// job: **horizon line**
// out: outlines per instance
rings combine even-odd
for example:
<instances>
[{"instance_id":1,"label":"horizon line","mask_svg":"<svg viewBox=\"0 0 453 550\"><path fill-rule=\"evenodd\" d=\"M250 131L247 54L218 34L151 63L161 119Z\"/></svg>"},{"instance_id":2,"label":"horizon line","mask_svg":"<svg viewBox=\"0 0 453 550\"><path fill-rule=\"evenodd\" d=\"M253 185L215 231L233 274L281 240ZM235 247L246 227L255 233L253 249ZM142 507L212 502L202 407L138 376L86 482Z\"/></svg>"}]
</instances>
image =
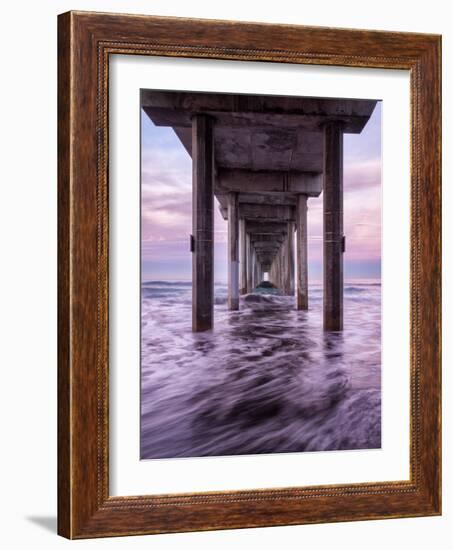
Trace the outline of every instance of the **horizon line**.
<instances>
[{"instance_id":1,"label":"horizon line","mask_svg":"<svg viewBox=\"0 0 453 550\"><path fill-rule=\"evenodd\" d=\"M155 278L149 279L142 278L141 281L142 284L146 282L165 282L188 283L192 283L192 279L186 279L164 278ZM356 281L366 281L368 280L373 281L377 281L381 282L382 277L353 277L346 279L344 279L344 283ZM322 283L324 279L313 279L310 281L308 281L308 284L315 283ZM227 285L227 280L219 280L214 282L214 284L222 284Z\"/></svg>"}]
</instances>

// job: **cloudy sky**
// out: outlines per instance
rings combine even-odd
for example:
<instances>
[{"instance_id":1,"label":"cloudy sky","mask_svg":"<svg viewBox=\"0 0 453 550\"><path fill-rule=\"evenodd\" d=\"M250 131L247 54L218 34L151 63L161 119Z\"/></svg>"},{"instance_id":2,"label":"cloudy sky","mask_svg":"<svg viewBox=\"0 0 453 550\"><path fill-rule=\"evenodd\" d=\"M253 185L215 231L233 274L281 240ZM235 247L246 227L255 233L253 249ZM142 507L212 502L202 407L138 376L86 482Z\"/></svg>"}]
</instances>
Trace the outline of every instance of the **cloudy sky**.
<instances>
[{"instance_id":1,"label":"cloudy sky","mask_svg":"<svg viewBox=\"0 0 453 550\"><path fill-rule=\"evenodd\" d=\"M171 128L157 128L142 110L142 280L191 280L191 254L189 250L189 236L191 232L191 159ZM380 278L381 234L381 106L379 102L372 116L360 135L344 135L344 231L346 236L345 279ZM308 200L309 262L309 278L314 281L322 278L322 196ZM227 273L226 258L227 227L215 203L215 279L219 282L225 282Z\"/></svg>"}]
</instances>

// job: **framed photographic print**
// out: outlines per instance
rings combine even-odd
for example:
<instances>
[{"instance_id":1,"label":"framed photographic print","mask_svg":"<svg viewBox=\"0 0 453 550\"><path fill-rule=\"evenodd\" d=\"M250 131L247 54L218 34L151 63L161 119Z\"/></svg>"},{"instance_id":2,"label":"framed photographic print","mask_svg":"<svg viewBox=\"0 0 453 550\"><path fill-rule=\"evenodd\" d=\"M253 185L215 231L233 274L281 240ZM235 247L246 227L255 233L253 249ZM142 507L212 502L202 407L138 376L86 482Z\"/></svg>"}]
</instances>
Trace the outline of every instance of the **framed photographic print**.
<instances>
[{"instance_id":1,"label":"framed photographic print","mask_svg":"<svg viewBox=\"0 0 453 550\"><path fill-rule=\"evenodd\" d=\"M441 514L440 487L440 203L440 37L432 35L76 12L59 16L59 534L78 538L434 515Z\"/></svg>"}]
</instances>

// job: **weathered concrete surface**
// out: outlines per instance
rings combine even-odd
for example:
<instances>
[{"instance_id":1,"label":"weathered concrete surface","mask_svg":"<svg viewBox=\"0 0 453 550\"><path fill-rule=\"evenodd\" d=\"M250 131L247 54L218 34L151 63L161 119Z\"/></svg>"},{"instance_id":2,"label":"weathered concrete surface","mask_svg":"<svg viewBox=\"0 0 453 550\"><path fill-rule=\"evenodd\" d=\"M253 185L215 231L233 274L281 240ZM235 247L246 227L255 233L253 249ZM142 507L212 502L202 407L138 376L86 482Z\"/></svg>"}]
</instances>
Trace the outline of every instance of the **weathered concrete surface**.
<instances>
[{"instance_id":1,"label":"weathered concrete surface","mask_svg":"<svg viewBox=\"0 0 453 550\"><path fill-rule=\"evenodd\" d=\"M194 247L192 263L192 327L195 332L212 329L213 323L214 283L213 244L213 234L214 222L213 218L214 196L214 156L213 119L205 115L197 115L192 118L193 166L193 210L192 214L193 226Z\"/></svg>"},{"instance_id":2,"label":"weathered concrete surface","mask_svg":"<svg viewBox=\"0 0 453 550\"><path fill-rule=\"evenodd\" d=\"M246 268L246 275L247 283L246 292L249 293L253 290L253 261L254 249L252 246L249 233L246 236L247 253Z\"/></svg>"},{"instance_id":3,"label":"weathered concrete surface","mask_svg":"<svg viewBox=\"0 0 453 550\"><path fill-rule=\"evenodd\" d=\"M274 257L272 261L271 266L269 270L269 281L273 284L279 289L283 289L282 267L281 264L281 254L280 250Z\"/></svg>"},{"instance_id":4,"label":"weathered concrete surface","mask_svg":"<svg viewBox=\"0 0 453 550\"><path fill-rule=\"evenodd\" d=\"M278 222L258 221L247 221L247 232L251 235L285 235L287 229L286 224Z\"/></svg>"},{"instance_id":5,"label":"weathered concrete surface","mask_svg":"<svg viewBox=\"0 0 453 550\"><path fill-rule=\"evenodd\" d=\"M281 171L273 169L263 170L227 169L219 169L216 180L216 194L220 194L235 191L242 193L252 193L262 195L271 194L275 199L267 199L268 202L277 199L281 193L294 197L294 193L303 193L309 196L318 196L322 190L322 174L310 173L309 166L306 165L306 171L297 172L292 165L290 171ZM268 160L268 165L272 166L272 162ZM261 200L265 201L267 197L263 197ZM322 153L320 159L322 163Z\"/></svg>"},{"instance_id":6,"label":"weathered concrete surface","mask_svg":"<svg viewBox=\"0 0 453 550\"><path fill-rule=\"evenodd\" d=\"M247 242L246 223L244 219L239 219L239 239L240 261L240 274L239 291L241 295L246 294L247 290Z\"/></svg>"},{"instance_id":7,"label":"weathered concrete surface","mask_svg":"<svg viewBox=\"0 0 453 550\"><path fill-rule=\"evenodd\" d=\"M287 295L294 295L294 228L293 223L287 223L287 232L285 240L279 252L280 264L279 268L280 270L281 290Z\"/></svg>"},{"instance_id":8,"label":"weathered concrete surface","mask_svg":"<svg viewBox=\"0 0 453 550\"><path fill-rule=\"evenodd\" d=\"M343 120L344 130L349 133L360 133L372 112L376 102L368 100L315 98L304 98L288 96L261 96L255 95L188 92L158 92L151 90L141 90L141 106L156 120L155 124L166 126L183 127L190 126L191 114L208 112L222 122L224 126L243 128L251 127L255 131L263 127L267 127L279 129L287 127L294 128L303 128L319 131L322 124L330 120Z\"/></svg>"},{"instance_id":9,"label":"weathered concrete surface","mask_svg":"<svg viewBox=\"0 0 453 550\"><path fill-rule=\"evenodd\" d=\"M325 126L325 160L323 206L324 218L324 232L323 239L324 261L323 285L324 291L324 329L330 331L339 331L343 329L343 252L342 248L343 230L343 129L341 123L330 123Z\"/></svg>"},{"instance_id":10,"label":"weathered concrete surface","mask_svg":"<svg viewBox=\"0 0 453 550\"><path fill-rule=\"evenodd\" d=\"M297 200L297 219L296 234L297 238L296 249L297 273L296 297L297 309L304 310L308 310L308 246L307 223L307 195L299 194Z\"/></svg>"},{"instance_id":11,"label":"weathered concrete surface","mask_svg":"<svg viewBox=\"0 0 453 550\"><path fill-rule=\"evenodd\" d=\"M295 208L291 206L284 206L244 204L239 204L239 216L244 219L252 221L255 220L266 221L281 222L279 221L288 222L295 221Z\"/></svg>"},{"instance_id":12,"label":"weathered concrete surface","mask_svg":"<svg viewBox=\"0 0 453 550\"><path fill-rule=\"evenodd\" d=\"M229 193L228 212L228 306L230 310L239 310L239 240L238 193Z\"/></svg>"}]
</instances>

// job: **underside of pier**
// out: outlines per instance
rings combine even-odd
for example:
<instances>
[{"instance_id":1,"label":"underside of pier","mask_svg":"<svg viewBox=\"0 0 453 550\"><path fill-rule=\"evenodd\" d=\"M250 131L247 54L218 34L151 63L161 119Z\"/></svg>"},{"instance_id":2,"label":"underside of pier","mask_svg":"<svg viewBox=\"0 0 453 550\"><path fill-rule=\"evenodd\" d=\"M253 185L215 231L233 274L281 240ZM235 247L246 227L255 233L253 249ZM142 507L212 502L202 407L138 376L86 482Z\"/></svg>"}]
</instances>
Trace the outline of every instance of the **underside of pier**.
<instances>
[{"instance_id":1,"label":"underside of pier","mask_svg":"<svg viewBox=\"0 0 453 550\"><path fill-rule=\"evenodd\" d=\"M311 98L184 92L141 91L141 106L156 126L171 127L193 160L193 331L203 331L213 328L214 280L213 245L214 241L214 196L218 200L221 213L228 225L228 307L232 310L239 309L239 295L251 292L266 277L283 293L294 296L297 309L308 309L307 215L310 198L323 194L324 329L336 331L343 329L343 255L345 248L343 229L343 133L361 133L377 102L371 100Z\"/></svg>"}]
</instances>

